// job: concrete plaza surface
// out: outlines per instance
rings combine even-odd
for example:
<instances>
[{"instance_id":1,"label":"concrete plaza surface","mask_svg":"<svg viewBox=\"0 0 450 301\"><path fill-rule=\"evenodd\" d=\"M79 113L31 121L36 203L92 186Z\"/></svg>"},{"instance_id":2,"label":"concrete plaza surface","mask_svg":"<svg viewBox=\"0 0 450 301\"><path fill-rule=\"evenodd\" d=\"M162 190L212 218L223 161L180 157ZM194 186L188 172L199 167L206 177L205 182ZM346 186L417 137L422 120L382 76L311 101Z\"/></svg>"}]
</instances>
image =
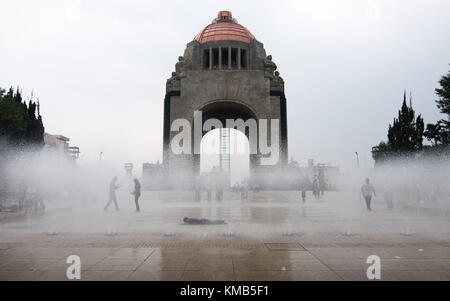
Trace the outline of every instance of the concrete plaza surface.
<instances>
[{"instance_id":1,"label":"concrete plaza surface","mask_svg":"<svg viewBox=\"0 0 450 301\"><path fill-rule=\"evenodd\" d=\"M314 200L310 194L303 205L299 199L299 192L250 192L249 201L241 201L238 194L226 193L223 201L193 201L193 192L144 192L141 202L141 213L135 213L130 195L119 196L120 211L115 212L111 206L107 212L103 212L104 201L48 202L46 213L21 216L0 220L0 280L67 280L66 271L70 264L66 263L68 255L78 255L81 260L81 280L367 280L366 271L369 265L365 262L369 255L378 255L381 259L381 280L450 280L450 219L444 206L438 202L422 203L411 201L404 197L396 202L394 209L388 209L381 198L375 198L372 212L365 211L363 202L356 192L328 192L320 200ZM227 225L184 225L181 220L184 216L227 220Z\"/></svg>"}]
</instances>

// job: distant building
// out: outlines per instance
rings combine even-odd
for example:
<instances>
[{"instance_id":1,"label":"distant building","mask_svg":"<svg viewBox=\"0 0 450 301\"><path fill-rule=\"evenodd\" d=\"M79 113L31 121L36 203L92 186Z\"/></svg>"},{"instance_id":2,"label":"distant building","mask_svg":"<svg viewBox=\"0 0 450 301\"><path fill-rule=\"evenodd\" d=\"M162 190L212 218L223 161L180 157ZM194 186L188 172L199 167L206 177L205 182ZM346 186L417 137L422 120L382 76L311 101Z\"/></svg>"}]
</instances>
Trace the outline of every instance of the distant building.
<instances>
[{"instance_id":1,"label":"distant building","mask_svg":"<svg viewBox=\"0 0 450 301\"><path fill-rule=\"evenodd\" d=\"M158 163L143 163L142 172L143 178L145 179L153 176L157 176L162 175L163 171L163 165L159 163L159 161L156 162Z\"/></svg>"},{"instance_id":2,"label":"distant building","mask_svg":"<svg viewBox=\"0 0 450 301\"><path fill-rule=\"evenodd\" d=\"M70 139L62 135L54 135L46 133L44 133L44 139L45 147L48 149L64 152L66 152L69 146L69 143Z\"/></svg>"},{"instance_id":3,"label":"distant building","mask_svg":"<svg viewBox=\"0 0 450 301\"><path fill-rule=\"evenodd\" d=\"M300 167L300 171L302 175L307 177L311 183L316 177L324 180L325 186L327 190L333 190L337 188L337 183L339 172L339 166L332 166L331 163L320 163L314 164L314 159L308 159L308 167Z\"/></svg>"},{"instance_id":4,"label":"distant building","mask_svg":"<svg viewBox=\"0 0 450 301\"><path fill-rule=\"evenodd\" d=\"M66 155L70 158L74 160L78 159L80 151L79 152L79 147L74 146L70 146L69 143L70 139L69 138L62 135L53 135L48 133L44 133L44 148L51 151L59 152L62 154Z\"/></svg>"}]
</instances>

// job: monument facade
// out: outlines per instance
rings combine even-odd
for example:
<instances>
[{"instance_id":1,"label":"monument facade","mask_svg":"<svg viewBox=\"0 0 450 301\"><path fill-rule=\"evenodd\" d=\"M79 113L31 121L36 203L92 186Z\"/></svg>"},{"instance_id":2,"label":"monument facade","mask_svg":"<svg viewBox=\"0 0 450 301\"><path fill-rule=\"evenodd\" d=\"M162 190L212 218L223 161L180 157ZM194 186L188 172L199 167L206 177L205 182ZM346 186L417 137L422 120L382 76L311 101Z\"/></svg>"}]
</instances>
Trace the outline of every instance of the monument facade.
<instances>
[{"instance_id":1,"label":"monument facade","mask_svg":"<svg viewBox=\"0 0 450 301\"><path fill-rule=\"evenodd\" d=\"M272 167L262 166L261 159L265 156L261 152L258 144L256 153L250 154L250 174L265 168L281 167L287 163L288 153L286 99L284 91L284 83L271 56L267 55L262 43L256 40L249 30L237 22L229 11L221 11L211 24L207 26L187 45L183 56L179 57L171 77L167 80L164 104L163 157L164 168L171 174L186 170L198 173L200 165L199 142L194 140L194 112L201 112L202 121L201 136L208 132L203 130L203 125L206 120L213 118L220 120L226 128L226 119L241 119L245 121L252 119L258 121L275 119L279 120L278 140L279 158ZM192 143L190 153L175 154L171 147L171 142L178 132L170 129L172 124L177 118L191 121ZM271 125L269 121L268 128L269 137ZM245 133L248 138L249 132L246 128ZM269 143L275 139L268 137ZM258 143L260 138L258 134Z\"/></svg>"}]
</instances>

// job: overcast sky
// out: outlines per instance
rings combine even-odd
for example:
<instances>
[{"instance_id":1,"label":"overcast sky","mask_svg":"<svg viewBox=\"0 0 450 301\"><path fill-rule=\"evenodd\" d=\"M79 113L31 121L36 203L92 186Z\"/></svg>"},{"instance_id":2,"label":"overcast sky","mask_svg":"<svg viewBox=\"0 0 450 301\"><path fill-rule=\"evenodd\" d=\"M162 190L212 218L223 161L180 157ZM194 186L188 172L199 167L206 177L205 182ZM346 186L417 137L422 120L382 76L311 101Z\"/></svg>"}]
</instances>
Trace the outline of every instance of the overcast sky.
<instances>
[{"instance_id":1,"label":"overcast sky","mask_svg":"<svg viewBox=\"0 0 450 301\"><path fill-rule=\"evenodd\" d=\"M450 68L450 1L379 1L371 0L349 1L170 1L83 1L43 0L37 1L3 0L1 4L0 31L0 87L21 86L26 97L32 92L40 100L46 133L66 135L81 150L80 165L97 162L99 152L103 150L105 162L122 167L124 162L134 162L140 172L142 162L155 162L162 159L162 134L163 102L166 79L170 76L179 55L183 55L186 44L222 10L231 10L235 18L250 30L272 57L285 81L288 115L289 154L304 166L309 158L338 165L346 172L355 167L355 151L360 152L361 168L370 168L373 164L370 153L371 147L386 138L388 124L396 117L405 89L413 94L413 108L423 115L426 123L442 118L434 104L437 82Z\"/></svg>"}]
</instances>

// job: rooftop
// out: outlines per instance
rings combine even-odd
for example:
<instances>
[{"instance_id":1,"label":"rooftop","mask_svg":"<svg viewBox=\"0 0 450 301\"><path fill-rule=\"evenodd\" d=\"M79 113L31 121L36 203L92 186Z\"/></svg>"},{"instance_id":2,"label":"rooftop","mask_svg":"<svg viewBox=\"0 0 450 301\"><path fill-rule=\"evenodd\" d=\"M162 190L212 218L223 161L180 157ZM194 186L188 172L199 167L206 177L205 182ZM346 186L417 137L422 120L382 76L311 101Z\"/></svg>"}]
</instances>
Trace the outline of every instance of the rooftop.
<instances>
[{"instance_id":1,"label":"rooftop","mask_svg":"<svg viewBox=\"0 0 450 301\"><path fill-rule=\"evenodd\" d=\"M212 23L204 28L195 38L199 43L204 43L214 41L226 40L243 42L248 43L255 39L248 29L238 23L237 20L232 17L232 13L229 11L220 11L217 18L214 19Z\"/></svg>"}]
</instances>

